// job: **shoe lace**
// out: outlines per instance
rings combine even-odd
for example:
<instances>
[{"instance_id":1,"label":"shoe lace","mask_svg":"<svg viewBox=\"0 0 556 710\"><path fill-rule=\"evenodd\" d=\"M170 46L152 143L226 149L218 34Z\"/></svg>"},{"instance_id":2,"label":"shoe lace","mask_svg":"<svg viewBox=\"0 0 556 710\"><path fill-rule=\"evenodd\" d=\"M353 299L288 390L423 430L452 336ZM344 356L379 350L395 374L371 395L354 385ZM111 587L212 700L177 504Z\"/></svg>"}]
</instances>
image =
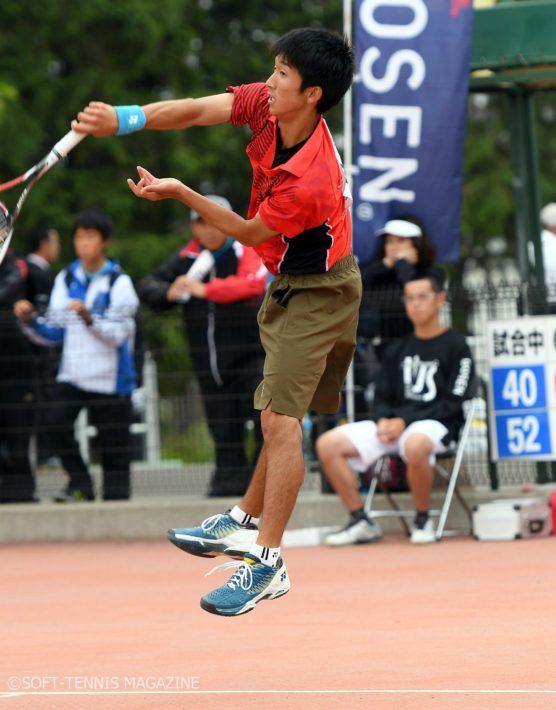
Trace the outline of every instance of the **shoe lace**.
<instances>
[{"instance_id":1,"label":"shoe lace","mask_svg":"<svg viewBox=\"0 0 556 710\"><path fill-rule=\"evenodd\" d=\"M223 514L216 514L206 519L201 523L201 527L203 531L207 532L213 529L223 517Z\"/></svg>"},{"instance_id":2,"label":"shoe lace","mask_svg":"<svg viewBox=\"0 0 556 710\"><path fill-rule=\"evenodd\" d=\"M230 569L237 567L237 570L228 581L227 585L233 590L240 588L246 591L252 588L253 580L251 565L243 561L233 560L213 567L205 576L209 576L218 570Z\"/></svg>"}]
</instances>

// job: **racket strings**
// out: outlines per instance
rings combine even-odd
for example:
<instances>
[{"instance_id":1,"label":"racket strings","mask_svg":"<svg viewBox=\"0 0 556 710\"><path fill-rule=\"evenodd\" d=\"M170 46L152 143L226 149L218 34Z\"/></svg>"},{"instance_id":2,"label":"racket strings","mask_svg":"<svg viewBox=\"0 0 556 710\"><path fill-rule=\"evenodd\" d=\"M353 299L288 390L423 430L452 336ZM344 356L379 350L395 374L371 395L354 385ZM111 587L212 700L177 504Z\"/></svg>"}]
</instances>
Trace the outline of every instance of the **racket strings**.
<instances>
[{"instance_id":1,"label":"racket strings","mask_svg":"<svg viewBox=\"0 0 556 710\"><path fill-rule=\"evenodd\" d=\"M5 240L10 233L11 221L11 217L9 212L5 205L0 201L0 246Z\"/></svg>"}]
</instances>

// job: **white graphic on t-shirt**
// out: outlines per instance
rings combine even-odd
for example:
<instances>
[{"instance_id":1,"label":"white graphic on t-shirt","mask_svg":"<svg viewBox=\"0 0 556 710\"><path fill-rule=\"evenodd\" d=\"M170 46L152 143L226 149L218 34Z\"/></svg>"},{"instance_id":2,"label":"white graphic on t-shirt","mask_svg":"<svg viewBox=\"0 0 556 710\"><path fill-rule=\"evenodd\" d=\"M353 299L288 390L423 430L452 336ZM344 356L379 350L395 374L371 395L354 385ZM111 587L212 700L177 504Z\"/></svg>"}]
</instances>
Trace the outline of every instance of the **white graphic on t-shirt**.
<instances>
[{"instance_id":1,"label":"white graphic on t-shirt","mask_svg":"<svg viewBox=\"0 0 556 710\"><path fill-rule=\"evenodd\" d=\"M437 389L434 377L438 369L439 364L439 360L427 361L422 361L418 355L405 357L402 363L402 367L405 399L414 401L427 402L433 401L437 395Z\"/></svg>"}]
</instances>

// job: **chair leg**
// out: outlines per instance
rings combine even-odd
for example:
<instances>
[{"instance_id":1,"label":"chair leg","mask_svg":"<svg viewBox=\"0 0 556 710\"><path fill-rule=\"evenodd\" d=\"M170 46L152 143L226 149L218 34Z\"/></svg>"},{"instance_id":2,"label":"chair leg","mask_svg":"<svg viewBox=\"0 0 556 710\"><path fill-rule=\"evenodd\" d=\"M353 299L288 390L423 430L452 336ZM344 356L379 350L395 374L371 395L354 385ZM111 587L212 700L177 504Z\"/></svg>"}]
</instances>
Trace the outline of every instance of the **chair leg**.
<instances>
[{"instance_id":1,"label":"chair leg","mask_svg":"<svg viewBox=\"0 0 556 710\"><path fill-rule=\"evenodd\" d=\"M392 509L398 513L398 519L407 536L410 536L411 534L410 528L404 516L400 511L400 508L391 493L384 485L379 483L379 487L384 494L390 505Z\"/></svg>"},{"instance_id":2,"label":"chair leg","mask_svg":"<svg viewBox=\"0 0 556 710\"><path fill-rule=\"evenodd\" d=\"M476 405L476 400L472 400L469 409L464 427L461 435L454 462L439 520L436 532L436 539L441 540L443 533L454 492L460 503L463 499L457 487L458 478L463 458L463 455ZM471 515L467 504L463 505L471 520Z\"/></svg>"},{"instance_id":3,"label":"chair leg","mask_svg":"<svg viewBox=\"0 0 556 710\"><path fill-rule=\"evenodd\" d=\"M364 510L367 515L371 513L374 496L376 491L378 478L377 478L376 471L371 480L368 491L365 498L364 506Z\"/></svg>"},{"instance_id":4,"label":"chair leg","mask_svg":"<svg viewBox=\"0 0 556 710\"><path fill-rule=\"evenodd\" d=\"M458 486L456 486L454 493L457 498L459 503L465 512L468 518L471 527L472 519L472 512L467 502L460 491Z\"/></svg>"}]
</instances>

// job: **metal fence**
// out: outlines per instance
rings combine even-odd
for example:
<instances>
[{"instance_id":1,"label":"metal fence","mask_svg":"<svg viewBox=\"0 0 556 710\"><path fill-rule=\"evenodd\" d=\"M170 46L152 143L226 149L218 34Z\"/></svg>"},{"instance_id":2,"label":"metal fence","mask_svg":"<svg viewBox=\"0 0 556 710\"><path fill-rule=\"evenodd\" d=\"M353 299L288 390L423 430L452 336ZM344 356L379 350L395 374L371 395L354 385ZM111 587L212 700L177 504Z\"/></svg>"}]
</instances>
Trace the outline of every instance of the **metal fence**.
<instances>
[{"instance_id":1,"label":"metal fence","mask_svg":"<svg viewBox=\"0 0 556 710\"><path fill-rule=\"evenodd\" d=\"M261 360L243 357L234 338L216 343L216 353L211 351L211 321L206 312L198 325L209 345L188 343L180 314L175 310L160 314L145 310L141 312L142 332L142 383L133 395L131 496L207 495L217 453L206 415L207 407L220 408L224 425L226 412L237 418L233 445L244 452L250 466L260 444L256 413L227 409L234 394L222 395L215 371L219 357L233 351L236 356L227 366L226 377L238 378L238 396L252 401L252 391L239 376L243 368L251 368L249 382L256 382L259 377ZM12 435L24 429L29 436L29 450L22 453L30 459L38 498L51 498L65 487L67 480L58 451L41 451L41 432L49 431L53 366L42 367L39 382L43 395L25 402L25 391L38 351L26 352L13 328L17 326L6 311L0 320L3 347L0 356L0 472L4 481L14 463ZM518 283L466 287L452 284L442 316L444 324L466 335L474 357L477 372L485 381L488 377L485 333L489 319L513 318L524 313L540 313L550 301L545 290L538 294ZM550 466L526 461L502 461L494 465L489 460L487 402L483 391L465 454L463 476L470 485L491 487L556 480ZM372 382L367 381L369 362L355 358L355 379L349 379L342 406L337 416L324 416L309 412L303 421L304 449L307 466L304 490L321 490L320 470L314 454L314 443L317 435L349 416L349 400L354 398L356 418L364 418L372 407ZM102 474L97 444L97 431L84 409L76 420L75 434L83 458L89 465L99 496L102 489ZM392 292L389 317L394 324L397 317L403 325L404 313L399 296ZM231 334L253 329L253 322L244 323L231 310L230 314ZM370 341L379 348L385 345L366 325L368 331L359 339L363 349ZM369 298L363 301L362 316L369 318ZM84 353L83 368L90 366ZM31 388L36 392L36 379Z\"/></svg>"}]
</instances>

